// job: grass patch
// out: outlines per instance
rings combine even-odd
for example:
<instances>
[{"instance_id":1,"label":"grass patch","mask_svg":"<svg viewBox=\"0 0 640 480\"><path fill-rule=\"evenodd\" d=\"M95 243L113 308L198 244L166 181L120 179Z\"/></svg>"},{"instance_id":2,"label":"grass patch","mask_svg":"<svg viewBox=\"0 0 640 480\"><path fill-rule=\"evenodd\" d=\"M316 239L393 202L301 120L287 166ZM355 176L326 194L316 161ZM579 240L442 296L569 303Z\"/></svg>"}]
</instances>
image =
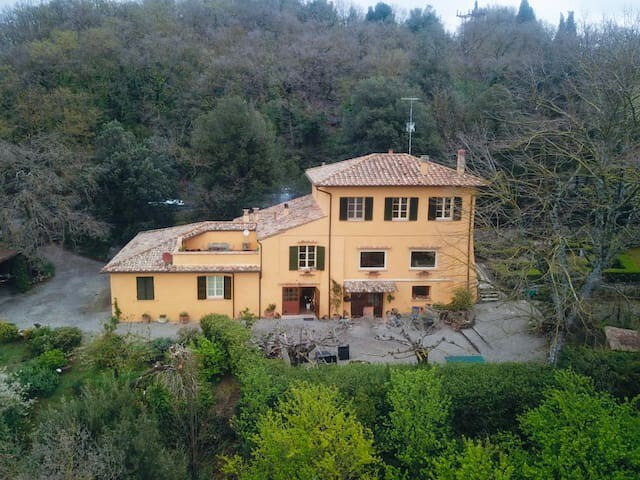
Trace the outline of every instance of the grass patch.
<instances>
[{"instance_id":1,"label":"grass patch","mask_svg":"<svg viewBox=\"0 0 640 480\"><path fill-rule=\"evenodd\" d=\"M6 367L9 372L13 372L20 368L22 363L30 358L25 343L20 341L1 345L0 348L0 367Z\"/></svg>"}]
</instances>

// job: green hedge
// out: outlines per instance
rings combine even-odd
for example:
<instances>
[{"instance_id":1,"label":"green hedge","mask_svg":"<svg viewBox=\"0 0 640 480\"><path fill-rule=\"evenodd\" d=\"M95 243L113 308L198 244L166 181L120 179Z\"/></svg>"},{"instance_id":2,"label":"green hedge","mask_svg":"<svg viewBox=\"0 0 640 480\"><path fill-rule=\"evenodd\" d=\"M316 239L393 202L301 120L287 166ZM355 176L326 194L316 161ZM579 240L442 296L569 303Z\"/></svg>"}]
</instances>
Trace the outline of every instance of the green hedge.
<instances>
[{"instance_id":1,"label":"green hedge","mask_svg":"<svg viewBox=\"0 0 640 480\"><path fill-rule=\"evenodd\" d=\"M617 256L613 267L608 269L604 270L603 275L604 280L615 283L625 283L640 282L640 248L635 248Z\"/></svg>"},{"instance_id":2,"label":"green hedge","mask_svg":"<svg viewBox=\"0 0 640 480\"><path fill-rule=\"evenodd\" d=\"M563 351L559 364L561 368L570 368L578 373L592 378L597 389L606 391L618 398L632 398L640 394L640 353L634 352L619 352L607 350L596 350L585 347L572 347L566 346Z\"/></svg>"},{"instance_id":3,"label":"green hedge","mask_svg":"<svg viewBox=\"0 0 640 480\"><path fill-rule=\"evenodd\" d=\"M0 344L13 342L19 339L19 335L17 326L11 323L0 321Z\"/></svg>"},{"instance_id":4,"label":"green hedge","mask_svg":"<svg viewBox=\"0 0 640 480\"><path fill-rule=\"evenodd\" d=\"M451 396L453 409L453 427L457 434L469 437L482 437L502 431L514 431L517 427L517 417L525 411L538 405L543 397L543 392L547 386L554 384L554 372L552 368L545 365L529 363L523 364L501 363L503 364L448 364L438 370L443 378L445 392Z\"/></svg>"},{"instance_id":5,"label":"green hedge","mask_svg":"<svg viewBox=\"0 0 640 480\"><path fill-rule=\"evenodd\" d=\"M27 343L27 348L33 356L37 356L49 350L58 349L65 353L69 353L81 344L82 338L82 333L80 329L76 327L60 327L52 329L46 326L27 331L25 334L25 339Z\"/></svg>"}]
</instances>

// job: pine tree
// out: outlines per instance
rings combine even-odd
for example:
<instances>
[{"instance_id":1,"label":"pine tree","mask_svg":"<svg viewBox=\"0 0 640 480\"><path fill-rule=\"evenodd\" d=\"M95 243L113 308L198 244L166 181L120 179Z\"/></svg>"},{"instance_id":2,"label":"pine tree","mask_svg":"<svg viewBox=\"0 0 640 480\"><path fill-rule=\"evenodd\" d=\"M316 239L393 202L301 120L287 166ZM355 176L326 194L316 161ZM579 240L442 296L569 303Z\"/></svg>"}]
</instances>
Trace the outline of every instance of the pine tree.
<instances>
[{"instance_id":1,"label":"pine tree","mask_svg":"<svg viewBox=\"0 0 640 480\"><path fill-rule=\"evenodd\" d=\"M519 9L516 19L517 23L535 22L536 18L533 8L529 4L528 0L522 0Z\"/></svg>"}]
</instances>

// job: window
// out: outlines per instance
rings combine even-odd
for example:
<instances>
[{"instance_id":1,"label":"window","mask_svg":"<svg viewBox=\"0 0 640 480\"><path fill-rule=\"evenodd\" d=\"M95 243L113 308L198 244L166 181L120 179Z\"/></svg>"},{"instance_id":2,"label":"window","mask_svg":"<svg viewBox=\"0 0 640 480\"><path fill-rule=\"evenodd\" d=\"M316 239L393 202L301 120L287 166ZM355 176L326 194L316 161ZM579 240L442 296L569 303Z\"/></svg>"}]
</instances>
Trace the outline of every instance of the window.
<instances>
[{"instance_id":1,"label":"window","mask_svg":"<svg viewBox=\"0 0 640 480\"><path fill-rule=\"evenodd\" d=\"M206 295L207 299L220 299L224 298L224 276L218 275L214 276L206 276Z\"/></svg>"},{"instance_id":2,"label":"window","mask_svg":"<svg viewBox=\"0 0 640 480\"><path fill-rule=\"evenodd\" d=\"M436 268L436 252L424 250L425 251L411 251L410 256L410 265L411 269L421 269Z\"/></svg>"},{"instance_id":3,"label":"window","mask_svg":"<svg viewBox=\"0 0 640 480\"><path fill-rule=\"evenodd\" d=\"M137 289L137 300L154 300L154 277L136 277Z\"/></svg>"},{"instance_id":4,"label":"window","mask_svg":"<svg viewBox=\"0 0 640 480\"><path fill-rule=\"evenodd\" d=\"M285 287L283 290L283 301L286 302L298 302L299 300L299 289L296 287Z\"/></svg>"},{"instance_id":5,"label":"window","mask_svg":"<svg viewBox=\"0 0 640 480\"><path fill-rule=\"evenodd\" d=\"M360 269L373 270L382 270L386 268L386 251L360 251Z\"/></svg>"},{"instance_id":6,"label":"window","mask_svg":"<svg viewBox=\"0 0 640 480\"><path fill-rule=\"evenodd\" d=\"M462 197L429 197L429 205L428 220L433 220L448 221L452 220L456 221L461 220L462 204Z\"/></svg>"},{"instance_id":7,"label":"window","mask_svg":"<svg viewBox=\"0 0 640 480\"><path fill-rule=\"evenodd\" d=\"M436 219L449 220L453 218L453 207L454 203L452 197L436 197Z\"/></svg>"},{"instance_id":8,"label":"window","mask_svg":"<svg viewBox=\"0 0 640 480\"><path fill-rule=\"evenodd\" d=\"M316 268L316 246L300 246L298 249L298 269Z\"/></svg>"},{"instance_id":9,"label":"window","mask_svg":"<svg viewBox=\"0 0 640 480\"><path fill-rule=\"evenodd\" d=\"M339 217L341 221L371 221L373 217L373 197L340 197Z\"/></svg>"},{"instance_id":10,"label":"window","mask_svg":"<svg viewBox=\"0 0 640 480\"><path fill-rule=\"evenodd\" d=\"M429 286L412 286L412 299L426 299L430 298L430 291L431 287Z\"/></svg>"},{"instance_id":11,"label":"window","mask_svg":"<svg viewBox=\"0 0 640 480\"><path fill-rule=\"evenodd\" d=\"M392 220L408 220L409 216L408 197L393 197L392 200Z\"/></svg>"},{"instance_id":12,"label":"window","mask_svg":"<svg viewBox=\"0 0 640 480\"><path fill-rule=\"evenodd\" d=\"M347 197L347 219L352 221L357 220L364 220L364 197Z\"/></svg>"}]
</instances>

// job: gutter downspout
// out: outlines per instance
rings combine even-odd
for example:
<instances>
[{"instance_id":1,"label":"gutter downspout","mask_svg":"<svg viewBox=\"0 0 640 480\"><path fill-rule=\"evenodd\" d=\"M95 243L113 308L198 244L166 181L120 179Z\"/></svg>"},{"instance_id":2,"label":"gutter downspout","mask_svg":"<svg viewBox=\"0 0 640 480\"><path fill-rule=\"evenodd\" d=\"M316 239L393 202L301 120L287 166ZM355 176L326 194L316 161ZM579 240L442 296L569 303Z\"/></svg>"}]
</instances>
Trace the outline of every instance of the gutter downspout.
<instances>
[{"instance_id":1,"label":"gutter downspout","mask_svg":"<svg viewBox=\"0 0 640 480\"><path fill-rule=\"evenodd\" d=\"M262 310L261 305L262 293L261 295L262 287L262 273L263 247L261 241L257 239L257 231L256 234L256 240L259 246L260 259L260 263L259 265L260 269L258 273L259 273L258 298L258 318L261 318L261 314Z\"/></svg>"},{"instance_id":2,"label":"gutter downspout","mask_svg":"<svg viewBox=\"0 0 640 480\"><path fill-rule=\"evenodd\" d=\"M333 201L332 193L322 189L318 187L315 187L318 191L329 195L330 202L329 209L329 227L328 231L327 262L328 288L327 294L328 306L328 315L331 319L331 290L332 286L331 267L331 257L332 227L332 199Z\"/></svg>"},{"instance_id":3,"label":"gutter downspout","mask_svg":"<svg viewBox=\"0 0 640 480\"><path fill-rule=\"evenodd\" d=\"M470 290L470 271L471 267L470 260L470 256L472 245L472 238L471 240L474 211L475 203L475 195L470 195L470 206L468 228L467 251L467 271L466 278L467 290Z\"/></svg>"},{"instance_id":4,"label":"gutter downspout","mask_svg":"<svg viewBox=\"0 0 640 480\"><path fill-rule=\"evenodd\" d=\"M232 308L232 319L235 319L235 273L232 273L231 278L232 278L231 283L232 283L231 288Z\"/></svg>"}]
</instances>

